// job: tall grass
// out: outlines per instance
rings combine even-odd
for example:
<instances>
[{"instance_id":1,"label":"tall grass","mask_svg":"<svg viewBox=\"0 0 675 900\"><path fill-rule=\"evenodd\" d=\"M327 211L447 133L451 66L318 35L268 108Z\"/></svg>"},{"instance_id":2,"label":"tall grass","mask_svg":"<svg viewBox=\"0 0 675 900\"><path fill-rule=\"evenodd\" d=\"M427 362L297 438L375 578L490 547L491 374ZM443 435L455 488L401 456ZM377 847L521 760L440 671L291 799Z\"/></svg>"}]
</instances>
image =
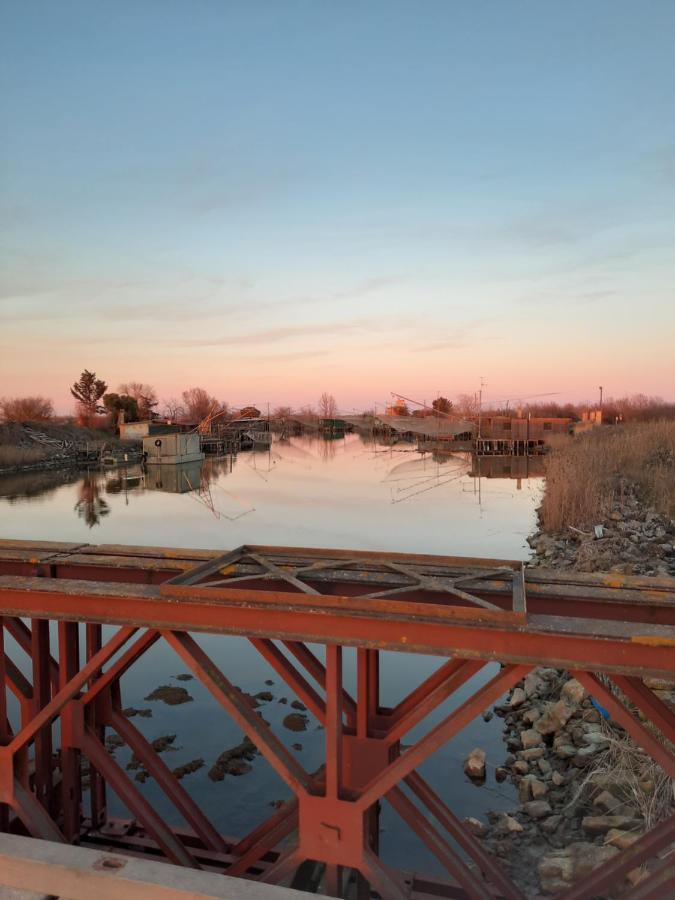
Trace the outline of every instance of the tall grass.
<instances>
[{"instance_id":1,"label":"tall grass","mask_svg":"<svg viewBox=\"0 0 675 900\"><path fill-rule=\"evenodd\" d=\"M47 458L50 454L43 449L28 447L20 447L9 444L0 444L0 467L9 467L39 462Z\"/></svg>"},{"instance_id":2,"label":"tall grass","mask_svg":"<svg viewBox=\"0 0 675 900\"><path fill-rule=\"evenodd\" d=\"M546 490L540 511L541 526L548 531L557 531L569 526L585 528L602 521L616 501L620 500L629 485L635 485L640 499L665 515L672 516L675 512L675 422L662 421L627 425L620 427L601 427L573 438L561 438L552 448L546 460Z\"/></svg>"}]
</instances>

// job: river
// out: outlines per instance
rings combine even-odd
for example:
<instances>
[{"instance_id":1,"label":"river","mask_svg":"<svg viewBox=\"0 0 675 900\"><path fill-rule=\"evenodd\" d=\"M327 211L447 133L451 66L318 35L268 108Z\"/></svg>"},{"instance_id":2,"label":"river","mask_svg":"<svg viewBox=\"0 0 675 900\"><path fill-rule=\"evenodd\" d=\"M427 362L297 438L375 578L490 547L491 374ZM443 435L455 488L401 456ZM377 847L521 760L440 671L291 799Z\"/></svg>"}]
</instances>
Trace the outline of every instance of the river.
<instances>
[{"instance_id":1,"label":"river","mask_svg":"<svg viewBox=\"0 0 675 900\"><path fill-rule=\"evenodd\" d=\"M85 472L39 472L0 477L0 538L229 549L245 543L378 550L523 559L530 553L525 539L533 529L543 484L534 460L497 458L470 461L466 456L423 456L410 445L385 446L352 434L336 440L302 437L276 442L268 452L244 452L234 459L210 460L179 470L164 467L143 472L137 467ZM185 671L171 649L159 642L121 681L125 706L152 708L152 717L132 719L149 739L176 734L173 746L163 757L171 769L200 757L205 765L182 782L223 833L244 834L273 812L270 802L288 797L288 790L264 759L257 756L248 774L213 782L207 773L220 753L241 741L241 734L199 682L174 680ZM459 816L482 816L489 809L509 809L515 805L513 787L495 780L494 769L503 762L502 720L479 718L419 767L421 772ZM269 689L275 698L261 706L262 715L311 772L323 762L324 735L311 715L308 730L295 734L281 725L293 696L243 638L200 636L199 641L235 684L252 695ZM441 874L439 865L387 804L383 802L381 852L385 861L412 870ZM391 706L443 661L416 655L383 653L381 657L382 704ZM462 760L477 745L488 751L488 776L484 785L476 786L463 775ZM158 685L183 685L194 700L175 707L143 699ZM471 681L403 740L408 743L462 701L476 686ZM150 778L139 788L171 822L183 824ZM345 650L346 687L354 689L354 650ZM113 815L125 815L124 807L110 792L109 806ZM114 755L124 767L131 760L129 751L120 747ZM476 677L483 681L497 669L489 665Z\"/></svg>"}]
</instances>

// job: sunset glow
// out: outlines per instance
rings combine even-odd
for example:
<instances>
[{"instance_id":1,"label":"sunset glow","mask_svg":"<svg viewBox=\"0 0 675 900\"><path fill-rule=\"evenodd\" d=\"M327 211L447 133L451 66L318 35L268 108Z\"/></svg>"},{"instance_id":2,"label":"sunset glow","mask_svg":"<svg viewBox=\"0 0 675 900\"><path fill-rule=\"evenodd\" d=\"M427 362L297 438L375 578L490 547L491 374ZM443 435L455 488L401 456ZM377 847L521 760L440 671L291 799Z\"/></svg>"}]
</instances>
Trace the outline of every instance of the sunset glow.
<instances>
[{"instance_id":1,"label":"sunset glow","mask_svg":"<svg viewBox=\"0 0 675 900\"><path fill-rule=\"evenodd\" d=\"M675 397L672 343L675 332L675 118L672 101L675 4L655 2L637 24L638 8L626 3L519 4L379 3L121 4L111 8L70 3L5 5L0 38L4 138L0 141L2 244L0 395L41 394L52 398L59 413L73 409L68 387L86 366L114 386L129 379L151 383L165 399L197 384L233 404L313 404L323 389L334 393L342 410L384 405L394 390L419 399L475 391L484 377L487 399L553 393L564 399L594 398L601 383L609 396L637 392Z\"/></svg>"}]
</instances>

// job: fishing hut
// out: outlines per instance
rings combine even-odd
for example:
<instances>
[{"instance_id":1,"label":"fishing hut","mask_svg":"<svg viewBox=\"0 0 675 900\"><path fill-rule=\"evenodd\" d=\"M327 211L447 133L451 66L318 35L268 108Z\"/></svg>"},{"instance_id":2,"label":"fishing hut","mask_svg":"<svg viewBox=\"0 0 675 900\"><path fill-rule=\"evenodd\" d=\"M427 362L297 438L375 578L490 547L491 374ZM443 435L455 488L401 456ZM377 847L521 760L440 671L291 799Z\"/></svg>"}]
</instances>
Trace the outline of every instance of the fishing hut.
<instances>
[{"instance_id":1,"label":"fishing hut","mask_svg":"<svg viewBox=\"0 0 675 900\"><path fill-rule=\"evenodd\" d=\"M201 449L200 442L200 434L194 433L165 433L157 436L151 435L144 438L143 443L144 458L148 464L157 465L174 465L204 460L204 454Z\"/></svg>"},{"instance_id":2,"label":"fishing hut","mask_svg":"<svg viewBox=\"0 0 675 900\"><path fill-rule=\"evenodd\" d=\"M455 421L433 416L421 417L393 415L394 416L374 417L373 432L395 443L401 441L418 444L418 449L426 451L437 450L444 450L448 452L460 452L472 449L475 426L469 421L459 420Z\"/></svg>"},{"instance_id":3,"label":"fishing hut","mask_svg":"<svg viewBox=\"0 0 675 900\"><path fill-rule=\"evenodd\" d=\"M235 440L238 444L239 448L244 450L251 449L270 448L272 441L272 434L269 419L259 417L257 418L238 418L227 423L219 432L220 436L227 439Z\"/></svg>"}]
</instances>

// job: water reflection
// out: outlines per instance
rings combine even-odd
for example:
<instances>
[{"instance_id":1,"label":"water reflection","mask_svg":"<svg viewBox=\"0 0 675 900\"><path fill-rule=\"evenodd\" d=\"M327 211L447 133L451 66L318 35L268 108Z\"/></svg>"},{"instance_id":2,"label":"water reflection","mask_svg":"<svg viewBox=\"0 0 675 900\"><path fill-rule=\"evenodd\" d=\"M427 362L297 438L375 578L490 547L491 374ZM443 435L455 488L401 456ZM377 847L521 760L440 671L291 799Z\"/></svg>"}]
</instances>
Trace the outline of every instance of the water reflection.
<instances>
[{"instance_id":1,"label":"water reflection","mask_svg":"<svg viewBox=\"0 0 675 900\"><path fill-rule=\"evenodd\" d=\"M533 463L522 472L523 459L472 459L467 454L420 453L410 444L385 445L379 440L352 434L325 442L318 436L303 436L275 442L269 450L178 466L129 466L108 470L45 472L0 477L0 537L99 543L230 549L245 543L446 554L517 559L529 555L525 539L533 527L542 487ZM227 779L215 785L208 777L209 766L221 752L242 740L236 724L226 718L206 688L195 680L189 686L195 702L169 708L154 703L152 717L139 723L147 740L177 732L180 745L172 764L182 764L203 756L208 765L191 775L186 788L222 831L245 834L269 813L269 797L286 797L285 788L260 758L249 777ZM500 719L485 723L480 717L425 762L423 774L460 817L514 806L513 789L490 778L479 790L462 775L462 759L475 745L487 749L491 767L504 761ZM292 696L244 638L203 635L197 640L229 677L244 690L256 695L274 681L275 701L266 705L264 714L291 753L298 752L310 772L323 763L325 734L314 720L302 739L302 751L292 749L299 737L282 726L287 707L278 700ZM158 643L122 679L126 706L148 707L145 697L159 684L171 684L181 668L169 645ZM441 660L407 654L382 654L382 704L394 707L410 688L436 670ZM401 827L392 809L384 806L382 844L385 861L393 863L403 856L412 869L434 872L434 861L409 846L409 833ZM172 814L157 784L151 778L138 788L163 816ZM355 690L355 650L345 648L344 661L347 689ZM448 704L463 701L468 684L433 714L432 727L448 710ZM125 818L129 813L111 794L110 813ZM127 764L131 751L118 750L121 765Z\"/></svg>"},{"instance_id":2,"label":"water reflection","mask_svg":"<svg viewBox=\"0 0 675 900\"><path fill-rule=\"evenodd\" d=\"M99 478L96 473L87 473L78 487L79 498L74 508L79 518L83 518L89 529L99 524L102 518L110 514L110 506L101 495L102 486Z\"/></svg>"},{"instance_id":3,"label":"water reflection","mask_svg":"<svg viewBox=\"0 0 675 900\"><path fill-rule=\"evenodd\" d=\"M350 434L336 437L312 435L279 439L269 449L245 451L234 457L213 458L177 466L129 465L111 469L34 472L0 477L0 502L13 505L12 518L0 515L2 536L53 537L88 540L88 532L95 527L111 542L230 548L245 543L338 547L522 558L528 554L524 539L534 523L534 512L540 496L542 458L510 457L472 457L468 453L419 452L414 444L387 445L369 435ZM78 525L66 525L73 508Z\"/></svg>"}]
</instances>

